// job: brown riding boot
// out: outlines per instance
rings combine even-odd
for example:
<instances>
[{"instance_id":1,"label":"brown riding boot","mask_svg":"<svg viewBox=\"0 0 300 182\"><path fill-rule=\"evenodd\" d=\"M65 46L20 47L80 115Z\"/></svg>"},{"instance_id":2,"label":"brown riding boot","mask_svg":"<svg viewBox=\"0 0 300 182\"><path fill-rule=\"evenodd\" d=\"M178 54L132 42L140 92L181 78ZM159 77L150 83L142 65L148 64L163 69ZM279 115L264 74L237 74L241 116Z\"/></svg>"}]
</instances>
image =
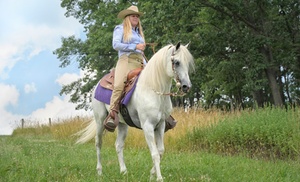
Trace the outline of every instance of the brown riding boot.
<instances>
[{"instance_id":1,"label":"brown riding boot","mask_svg":"<svg viewBox=\"0 0 300 182\"><path fill-rule=\"evenodd\" d=\"M116 127L118 126L119 120L118 115L118 111L114 110L112 110L108 115L104 121L104 125L105 129L109 131L110 132L114 132Z\"/></svg>"},{"instance_id":2,"label":"brown riding boot","mask_svg":"<svg viewBox=\"0 0 300 182\"><path fill-rule=\"evenodd\" d=\"M177 122L171 115L167 118L166 117L165 123L166 121L165 126L165 132L169 131L168 130L172 129L176 126Z\"/></svg>"}]
</instances>

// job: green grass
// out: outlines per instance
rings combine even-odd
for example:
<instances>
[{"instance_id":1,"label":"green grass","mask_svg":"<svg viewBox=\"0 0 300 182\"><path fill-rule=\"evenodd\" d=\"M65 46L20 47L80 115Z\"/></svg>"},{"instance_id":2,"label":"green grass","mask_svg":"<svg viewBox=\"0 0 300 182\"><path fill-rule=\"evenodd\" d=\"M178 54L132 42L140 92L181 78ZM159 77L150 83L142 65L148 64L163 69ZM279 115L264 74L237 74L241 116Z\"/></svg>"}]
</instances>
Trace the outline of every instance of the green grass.
<instances>
[{"instance_id":1,"label":"green grass","mask_svg":"<svg viewBox=\"0 0 300 182\"><path fill-rule=\"evenodd\" d=\"M172 114L179 121L175 129L166 133L165 138L166 151L161 163L161 170L165 181L177 182L186 181L227 181L231 182L238 181L288 181L300 181L300 111L297 107L293 110L286 110L266 108L253 111L245 111L230 113L222 113L218 111L195 111L191 113L186 113L178 109ZM83 145L75 145L73 134L83 128L91 118L77 118L55 123L50 126L31 125L24 128L17 128L11 136L0 137L0 182L31 181L68 181L72 182L83 181L91 182L96 181L124 181L137 182L149 181L149 174L152 164L150 153L143 138L143 132L139 130L129 129L129 134L126 141L124 155L128 171L127 175L120 175L117 157L114 147L114 141L117 133L108 133L104 138L102 154L103 176L98 176L96 170L96 153L93 141Z\"/></svg>"},{"instance_id":2,"label":"green grass","mask_svg":"<svg viewBox=\"0 0 300 182\"><path fill-rule=\"evenodd\" d=\"M182 142L188 141L195 150L203 149L210 152L219 153L230 155L243 154L250 157L266 159L287 159L300 160L300 114L299 109L291 110L285 110L277 108L267 108L265 109L261 109L254 111L242 111L240 116L222 118L224 119L216 124L215 124L210 127L202 128L199 127L192 130L186 135Z\"/></svg>"},{"instance_id":3,"label":"green grass","mask_svg":"<svg viewBox=\"0 0 300 182\"><path fill-rule=\"evenodd\" d=\"M81 181L128 181L133 182L142 181L149 181L149 172L152 166L149 149L125 148L124 154L128 172L125 176L119 174L119 168L116 153L112 143L108 143L104 141L102 153L103 174L102 178L96 175L96 154L93 142L82 145L74 145L73 141L65 139L61 140L57 140L50 135L17 135L8 137L0 137L0 181L7 182L23 181L27 182L36 181L68 181L72 182ZM237 181L300 181L300 166L299 161L284 160L257 160L239 156L225 156L209 153L199 151L195 152L169 151L167 148L161 163L161 169L164 177L164 181L178 182L183 181L228 181L232 182Z\"/></svg>"}]
</instances>

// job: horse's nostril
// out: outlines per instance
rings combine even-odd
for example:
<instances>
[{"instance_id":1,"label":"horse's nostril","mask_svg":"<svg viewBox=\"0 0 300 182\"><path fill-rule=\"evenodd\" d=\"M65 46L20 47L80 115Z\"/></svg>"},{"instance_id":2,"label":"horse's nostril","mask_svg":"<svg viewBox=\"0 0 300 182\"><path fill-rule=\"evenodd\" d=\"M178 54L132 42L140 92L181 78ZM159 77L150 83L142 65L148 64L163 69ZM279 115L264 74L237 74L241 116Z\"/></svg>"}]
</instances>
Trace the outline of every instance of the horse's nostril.
<instances>
[{"instance_id":1,"label":"horse's nostril","mask_svg":"<svg viewBox=\"0 0 300 182\"><path fill-rule=\"evenodd\" d=\"M186 93L187 91L188 93L189 87L187 85L183 85L181 89L182 89L182 91Z\"/></svg>"}]
</instances>

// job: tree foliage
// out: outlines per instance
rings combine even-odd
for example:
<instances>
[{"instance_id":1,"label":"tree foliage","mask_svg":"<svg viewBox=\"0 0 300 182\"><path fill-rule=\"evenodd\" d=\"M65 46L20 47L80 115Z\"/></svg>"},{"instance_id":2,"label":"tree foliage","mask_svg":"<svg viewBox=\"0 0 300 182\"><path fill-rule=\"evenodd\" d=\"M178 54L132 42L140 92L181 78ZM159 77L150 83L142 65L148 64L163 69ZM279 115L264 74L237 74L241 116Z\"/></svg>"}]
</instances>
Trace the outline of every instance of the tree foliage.
<instances>
[{"instance_id":1,"label":"tree foliage","mask_svg":"<svg viewBox=\"0 0 300 182\"><path fill-rule=\"evenodd\" d=\"M190 96L195 92L200 92L205 107L209 107L226 105L232 108L242 108L256 105L261 106L265 103L271 103L278 106L289 103L299 103L300 88L300 3L296 0L255 1L249 0L200 0L196 1L190 0L142 0L138 1L82 0L62 0L61 6L66 8L66 16L72 16L85 26L86 40L81 40L71 36L62 39L62 46L54 51L61 62L61 67L67 66L73 61L78 62L80 69L85 70L86 74L84 78L63 87L60 94L71 94L71 102L78 103L78 109L86 106L90 91L100 78L111 68L115 65L117 58L117 52L112 49L112 33L115 26L122 22L115 17L119 11L128 7L132 4L138 5L139 9L145 13L142 19L146 42L157 43L156 50L169 43L175 43L179 41L186 43L191 42L190 51L194 56L196 64L196 72L192 75L193 89ZM150 58L153 50L149 47L144 53Z\"/></svg>"}]
</instances>

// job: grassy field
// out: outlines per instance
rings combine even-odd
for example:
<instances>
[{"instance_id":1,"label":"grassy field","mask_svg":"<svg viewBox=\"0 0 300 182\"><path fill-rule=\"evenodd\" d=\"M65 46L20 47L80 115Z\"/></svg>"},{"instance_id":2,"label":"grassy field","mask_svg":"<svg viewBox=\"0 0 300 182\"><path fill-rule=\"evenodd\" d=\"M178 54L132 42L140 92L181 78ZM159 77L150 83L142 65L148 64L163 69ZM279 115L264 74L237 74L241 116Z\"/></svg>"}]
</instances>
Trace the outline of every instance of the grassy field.
<instances>
[{"instance_id":1,"label":"grassy field","mask_svg":"<svg viewBox=\"0 0 300 182\"><path fill-rule=\"evenodd\" d=\"M1 137L0 144L1 151L0 156L1 157L0 170L1 181L5 182L10 181L68 181L72 182L81 181L148 181L152 162L149 153L148 149L143 149L127 147L124 154L128 169L128 173L124 176L120 175L116 153L112 144L105 144L102 153L104 175L101 177L97 176L95 168L96 164L96 156L93 144L75 145L71 142L67 140L56 140L50 137L44 136L34 137L36 136L15 136L13 137ZM232 157L200 152L189 152L169 151L167 150L162 161L161 166L165 181L175 182L178 181L275 181L300 181L300 168L299 161L272 161L251 159L239 156Z\"/></svg>"},{"instance_id":2,"label":"grassy field","mask_svg":"<svg viewBox=\"0 0 300 182\"><path fill-rule=\"evenodd\" d=\"M126 164L129 172L124 176L119 174L119 169L118 162L114 146L115 133L107 133L104 138L102 154L103 176L99 177L96 172L96 154L93 141L82 145L75 145L73 134L85 125L83 121L91 120L90 118L78 119L78 118L57 124L53 124L51 127L45 126L38 126L15 130L13 136L0 136L0 181L7 182L14 181L68 181L72 182L81 181L142 181L149 181L149 172L152 166L150 154L143 137L143 133L139 130L133 129L129 129L129 135L126 141L124 155ZM218 134L219 130L230 131L227 129L216 129L217 126L222 126L224 122L233 123L225 126L233 129L237 126L241 131L241 126L237 124L235 120L242 121L249 116L242 113L225 113L217 111L201 111L185 113L181 110L175 110L173 116L180 121L174 130L167 132L165 137L166 151L161 163L161 169L165 181L179 182L182 181L259 181L300 181L300 163L299 156L291 158L287 157L283 159L271 158L258 155L258 157L250 157L241 153L226 153L224 148L229 150L235 146L229 145L220 145L222 150L218 152L213 146L213 141L209 142L212 150L199 147L195 147L195 142L199 142L202 136L198 132L203 132L209 136L212 134L205 130L211 129L214 136L225 137L221 134ZM289 146L298 150L297 146L299 142L295 141L295 144L289 142ZM291 114L295 118L295 122L299 121L298 114ZM289 135L282 135L283 138L294 136L291 131ZM291 121L290 114L282 117ZM261 116L270 115L270 111L265 113L260 113ZM295 125L295 132L298 132L299 125ZM259 131L257 137L262 138L259 134L265 132ZM270 129L266 129L266 131L273 131L274 126ZM238 132L238 136L242 138L245 137ZM251 132L246 132L248 139ZM276 127L277 134L281 134ZM203 140L212 140L208 137ZM207 129L202 131L198 128ZM229 137L232 139L237 140L237 138ZM287 130L282 130L283 134Z\"/></svg>"}]
</instances>

